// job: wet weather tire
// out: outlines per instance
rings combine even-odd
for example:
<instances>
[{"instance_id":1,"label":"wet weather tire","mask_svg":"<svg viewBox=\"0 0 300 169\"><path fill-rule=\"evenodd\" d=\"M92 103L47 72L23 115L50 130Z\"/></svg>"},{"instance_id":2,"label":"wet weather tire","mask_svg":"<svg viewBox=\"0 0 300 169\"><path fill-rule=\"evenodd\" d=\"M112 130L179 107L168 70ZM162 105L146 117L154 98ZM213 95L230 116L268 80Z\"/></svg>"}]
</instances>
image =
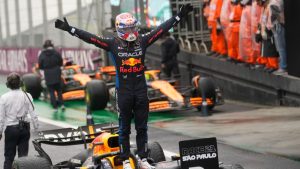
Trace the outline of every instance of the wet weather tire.
<instances>
[{"instance_id":1,"label":"wet weather tire","mask_svg":"<svg viewBox=\"0 0 300 169\"><path fill-rule=\"evenodd\" d=\"M210 99L213 103L213 104L208 106L208 109L211 110L214 108L216 100L216 87L213 81L210 77L201 77L199 80L198 93L200 97L202 97L202 93L205 94L205 97ZM199 109L197 110L201 111L201 106L200 106L196 108Z\"/></svg>"},{"instance_id":2,"label":"wet weather tire","mask_svg":"<svg viewBox=\"0 0 300 169\"><path fill-rule=\"evenodd\" d=\"M152 142L154 143L150 143L148 147L149 149L149 157L154 160L154 163L157 163L162 161L166 161L166 159L162 148L158 142Z\"/></svg>"},{"instance_id":3,"label":"wet weather tire","mask_svg":"<svg viewBox=\"0 0 300 169\"><path fill-rule=\"evenodd\" d=\"M108 98L109 100L109 95L107 87L105 82L101 80L93 80L89 82L88 82L86 86L85 95L85 100L87 104L90 108L92 110L102 110L107 106Z\"/></svg>"},{"instance_id":4,"label":"wet weather tire","mask_svg":"<svg viewBox=\"0 0 300 169\"><path fill-rule=\"evenodd\" d=\"M23 157L16 159L13 163L13 169L51 169L51 164L46 158L38 157Z\"/></svg>"},{"instance_id":5,"label":"wet weather tire","mask_svg":"<svg viewBox=\"0 0 300 169\"><path fill-rule=\"evenodd\" d=\"M32 73L28 74L26 74L22 76L23 86L22 86L24 90L32 95L33 99L38 99L40 97L42 90L41 82L41 78L37 75Z\"/></svg>"}]
</instances>

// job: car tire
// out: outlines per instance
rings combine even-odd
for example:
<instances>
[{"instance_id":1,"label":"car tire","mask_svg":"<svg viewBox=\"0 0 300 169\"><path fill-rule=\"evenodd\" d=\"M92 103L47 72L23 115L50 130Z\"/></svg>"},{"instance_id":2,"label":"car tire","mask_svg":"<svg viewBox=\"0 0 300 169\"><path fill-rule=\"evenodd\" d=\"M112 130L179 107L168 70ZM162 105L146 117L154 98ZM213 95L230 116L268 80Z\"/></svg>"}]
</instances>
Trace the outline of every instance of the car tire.
<instances>
[{"instance_id":1,"label":"car tire","mask_svg":"<svg viewBox=\"0 0 300 169\"><path fill-rule=\"evenodd\" d=\"M40 97L42 90L41 82L41 78L37 75L32 73L28 74L26 74L22 76L22 83L23 81L22 87L26 92L30 93L33 98L34 99L38 99Z\"/></svg>"},{"instance_id":2,"label":"car tire","mask_svg":"<svg viewBox=\"0 0 300 169\"><path fill-rule=\"evenodd\" d=\"M206 97L207 98L211 99L213 103L213 104L208 106L208 109L211 110L214 108L216 99L216 90L215 92L216 87L212 79L213 78L207 77L201 77L199 80L198 85L199 83L198 88L198 94L201 98L202 96L203 91ZM197 110L201 111L201 106L200 106L196 108L199 109Z\"/></svg>"},{"instance_id":3,"label":"car tire","mask_svg":"<svg viewBox=\"0 0 300 169\"><path fill-rule=\"evenodd\" d=\"M13 163L13 169L51 169L51 164L47 159L42 157L37 156L35 157L23 157L16 159Z\"/></svg>"},{"instance_id":4,"label":"car tire","mask_svg":"<svg viewBox=\"0 0 300 169\"><path fill-rule=\"evenodd\" d=\"M85 95L85 100L87 104L90 108L90 110L102 110L107 106L108 98L109 100L109 95L107 87L105 82L101 80L92 80L86 84Z\"/></svg>"},{"instance_id":5,"label":"car tire","mask_svg":"<svg viewBox=\"0 0 300 169\"><path fill-rule=\"evenodd\" d=\"M162 161L166 161L166 160L163 150L161 146L158 142L152 142L154 143L150 143L148 147L149 149L149 158L153 159L154 163L157 163Z\"/></svg>"}]
</instances>

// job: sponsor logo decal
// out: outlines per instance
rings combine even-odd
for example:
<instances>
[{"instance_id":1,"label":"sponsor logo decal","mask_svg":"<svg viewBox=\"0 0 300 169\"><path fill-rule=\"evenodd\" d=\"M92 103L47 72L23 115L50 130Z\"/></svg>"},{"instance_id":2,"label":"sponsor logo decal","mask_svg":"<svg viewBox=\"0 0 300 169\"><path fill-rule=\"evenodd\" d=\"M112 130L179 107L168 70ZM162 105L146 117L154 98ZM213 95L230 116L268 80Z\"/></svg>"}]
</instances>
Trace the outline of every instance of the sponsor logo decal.
<instances>
[{"instance_id":1,"label":"sponsor logo decal","mask_svg":"<svg viewBox=\"0 0 300 169\"><path fill-rule=\"evenodd\" d=\"M118 56L121 57L135 57L140 56L144 53L141 51L136 51L134 52L127 52L121 53L123 52L118 53Z\"/></svg>"},{"instance_id":2,"label":"sponsor logo decal","mask_svg":"<svg viewBox=\"0 0 300 169\"><path fill-rule=\"evenodd\" d=\"M141 63L141 58L137 59L133 58L128 58L130 59L122 60L122 66L126 65L131 66L135 66L137 64L141 64L142 62Z\"/></svg>"},{"instance_id":3,"label":"sponsor logo decal","mask_svg":"<svg viewBox=\"0 0 300 169\"><path fill-rule=\"evenodd\" d=\"M219 168L218 156L217 143L216 138L205 138L201 139L190 140L180 141L179 144L180 154L181 160L180 158L181 164L181 169L189 169L193 167L201 167L207 169L214 169Z\"/></svg>"},{"instance_id":4,"label":"sponsor logo decal","mask_svg":"<svg viewBox=\"0 0 300 169\"><path fill-rule=\"evenodd\" d=\"M95 38L91 38L91 41L97 43L102 46L107 47L108 47L108 44L99 40Z\"/></svg>"},{"instance_id":5,"label":"sponsor logo decal","mask_svg":"<svg viewBox=\"0 0 300 169\"><path fill-rule=\"evenodd\" d=\"M160 29L155 35L150 38L148 42L149 44L160 35L163 31L163 29Z\"/></svg>"},{"instance_id":6,"label":"sponsor logo decal","mask_svg":"<svg viewBox=\"0 0 300 169\"><path fill-rule=\"evenodd\" d=\"M119 71L122 73L135 73L140 72L144 70L144 66L142 65L141 64L138 68L138 66L134 66L132 67L126 68L123 66L120 67Z\"/></svg>"},{"instance_id":7,"label":"sponsor logo decal","mask_svg":"<svg viewBox=\"0 0 300 169\"><path fill-rule=\"evenodd\" d=\"M90 133L87 130L83 129L83 131L68 131L68 129L65 129L65 131L63 130L60 131L62 132L54 133L56 132L51 133L47 133L45 134L41 133L39 134L44 136L42 137L47 140L52 140L54 142L67 142L71 141L82 140L81 136L83 135L81 134L87 135ZM103 130L100 128L95 128L95 132L100 132ZM86 136L86 140L88 137L89 136Z\"/></svg>"},{"instance_id":8,"label":"sponsor logo decal","mask_svg":"<svg viewBox=\"0 0 300 169\"><path fill-rule=\"evenodd\" d=\"M183 148L182 151L183 157L183 161L191 161L195 160L204 159L216 158L217 154L216 153L216 149L214 145L208 145L206 146L193 147L187 148Z\"/></svg>"}]
</instances>

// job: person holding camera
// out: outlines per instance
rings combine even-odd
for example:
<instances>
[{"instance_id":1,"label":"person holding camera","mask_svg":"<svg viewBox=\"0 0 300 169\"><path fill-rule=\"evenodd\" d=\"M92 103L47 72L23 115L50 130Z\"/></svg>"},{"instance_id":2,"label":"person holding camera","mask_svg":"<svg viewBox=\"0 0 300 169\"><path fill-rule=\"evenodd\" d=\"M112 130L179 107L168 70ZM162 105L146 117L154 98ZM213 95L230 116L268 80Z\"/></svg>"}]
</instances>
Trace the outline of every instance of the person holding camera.
<instances>
[{"instance_id":1,"label":"person holding camera","mask_svg":"<svg viewBox=\"0 0 300 169\"><path fill-rule=\"evenodd\" d=\"M21 78L19 74L15 73L8 74L6 85L11 90L0 97L0 141L2 138L2 134L4 129L4 125L6 125L5 134L5 150L4 154L5 158L4 165L3 169L11 169L17 150L18 150L18 157L26 156L28 155L28 151L30 135L30 125L29 120L27 116L30 115L32 120L34 129L37 130L38 128L38 117L34 110L33 100L31 95L20 89L21 85Z\"/></svg>"}]
</instances>

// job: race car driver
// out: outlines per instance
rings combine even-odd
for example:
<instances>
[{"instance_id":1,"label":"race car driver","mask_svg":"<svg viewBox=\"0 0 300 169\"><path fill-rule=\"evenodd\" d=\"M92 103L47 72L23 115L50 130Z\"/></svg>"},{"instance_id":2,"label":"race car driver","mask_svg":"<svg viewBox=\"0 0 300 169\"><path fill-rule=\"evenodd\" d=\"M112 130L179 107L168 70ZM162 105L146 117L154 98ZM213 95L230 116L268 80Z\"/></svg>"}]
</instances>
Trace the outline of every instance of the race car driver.
<instances>
[{"instance_id":1,"label":"race car driver","mask_svg":"<svg viewBox=\"0 0 300 169\"><path fill-rule=\"evenodd\" d=\"M74 27L69 25L65 17L64 21L57 19L55 23L56 28L69 32L70 34L96 46L112 53L111 58L116 68L116 94L117 106L119 114L119 133L120 155L123 161L123 169L131 169L130 162L129 163L130 145L129 138L131 125L130 125L132 117L134 117L135 122L137 150L138 155L141 160L139 160L139 167L143 169L149 169L153 168L147 161L148 152L147 143L148 141L147 126L149 107L149 101L147 95L147 86L144 74L144 62L146 49L160 37L181 21L193 8L189 3L181 7L177 15L164 22L150 33L139 35L137 26L138 22L131 13L125 13L119 14L116 18L115 27L116 25L117 36L106 38L100 37Z\"/></svg>"}]
</instances>

